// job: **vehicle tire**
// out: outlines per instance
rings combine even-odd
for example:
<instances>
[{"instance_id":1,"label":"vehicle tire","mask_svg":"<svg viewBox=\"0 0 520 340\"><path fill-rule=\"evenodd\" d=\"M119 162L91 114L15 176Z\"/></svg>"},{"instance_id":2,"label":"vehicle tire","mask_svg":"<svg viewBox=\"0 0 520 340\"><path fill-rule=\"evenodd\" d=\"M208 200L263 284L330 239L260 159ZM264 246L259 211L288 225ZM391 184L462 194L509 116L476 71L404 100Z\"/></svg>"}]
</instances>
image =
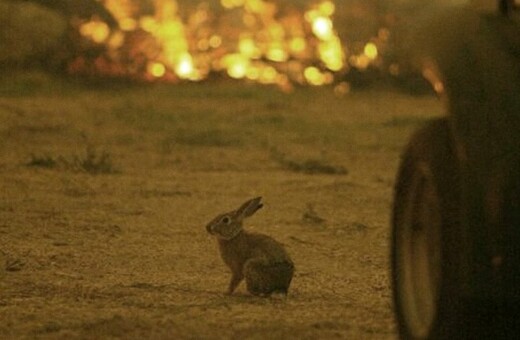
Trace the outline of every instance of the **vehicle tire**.
<instances>
[{"instance_id":1,"label":"vehicle tire","mask_svg":"<svg viewBox=\"0 0 520 340\"><path fill-rule=\"evenodd\" d=\"M466 307L460 294L459 264L457 254L458 247L464 245L460 241L460 224L459 220L460 194L459 173L451 139L448 119L438 119L430 122L413 136L408 145L402 158L396 182L393 211L392 252L392 278L394 303L399 333L403 339L440 339L465 337L471 329L464 315Z\"/></svg>"}]
</instances>

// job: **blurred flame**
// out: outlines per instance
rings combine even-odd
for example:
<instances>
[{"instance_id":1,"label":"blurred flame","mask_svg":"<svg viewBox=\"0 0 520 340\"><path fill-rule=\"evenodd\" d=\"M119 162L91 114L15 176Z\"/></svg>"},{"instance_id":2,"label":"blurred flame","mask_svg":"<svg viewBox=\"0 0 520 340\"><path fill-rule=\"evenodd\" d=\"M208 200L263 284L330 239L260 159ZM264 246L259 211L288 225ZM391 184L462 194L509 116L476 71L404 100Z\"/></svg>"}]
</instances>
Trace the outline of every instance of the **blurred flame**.
<instances>
[{"instance_id":1,"label":"blurred flame","mask_svg":"<svg viewBox=\"0 0 520 340\"><path fill-rule=\"evenodd\" d=\"M212 48L216 48L220 47L222 43L222 39L221 37L217 35L213 35L209 40L209 46Z\"/></svg>"},{"instance_id":2,"label":"blurred flame","mask_svg":"<svg viewBox=\"0 0 520 340\"><path fill-rule=\"evenodd\" d=\"M311 24L314 35L319 39L318 46L318 53L321 60L329 70L336 72L342 70L345 66L345 55L341 41L338 36L333 27L333 23L331 17L335 11L335 6L333 2L326 0L328 1L323 1L313 8L305 13L305 18ZM315 76L311 84L315 85L321 81L316 81L319 77ZM310 77L306 76L306 78L309 82Z\"/></svg>"},{"instance_id":3,"label":"blurred flame","mask_svg":"<svg viewBox=\"0 0 520 340\"><path fill-rule=\"evenodd\" d=\"M112 13L120 29L112 29L105 23L95 18L78 26L79 33L87 39L104 47L107 51L91 63L96 71L116 75L129 75L151 80L160 78L166 81L182 79L196 81L205 79L210 72L223 72L233 79L246 79L264 84L276 84L284 90L290 90L292 83L308 84L318 86L334 83L335 74L348 71L349 66L365 69L379 59L379 45L388 39L389 32L385 27L379 30L374 41L366 44L360 54L347 56L347 51L334 27L333 18L336 8L332 0L317 1L303 13L296 10L281 12L275 2L264 0L219 0L224 11L233 11L234 15L241 15L239 34L226 25L216 26L209 5L203 2L184 21L180 16L178 3L174 0L152 0L153 13L142 13L137 0L103 0L103 4ZM88 66L84 57L71 62L69 69L77 71ZM350 90L348 83L342 83L335 88L335 93L344 94Z\"/></svg>"},{"instance_id":4,"label":"blurred flame","mask_svg":"<svg viewBox=\"0 0 520 340\"><path fill-rule=\"evenodd\" d=\"M80 34L91 39L93 41L100 44L106 41L110 34L110 30L107 24L101 21L94 20L84 24L80 28Z\"/></svg>"},{"instance_id":5,"label":"blurred flame","mask_svg":"<svg viewBox=\"0 0 520 340\"><path fill-rule=\"evenodd\" d=\"M175 71L177 75L184 79L198 80L198 74L195 69L191 55L188 53L184 53L178 57L175 67Z\"/></svg>"},{"instance_id":6,"label":"blurred flame","mask_svg":"<svg viewBox=\"0 0 520 340\"><path fill-rule=\"evenodd\" d=\"M222 64L226 69L228 74L231 78L240 79L244 78L246 76L250 63L249 59L245 56L241 54L237 53L235 54L229 54L225 56L222 60Z\"/></svg>"},{"instance_id":7,"label":"blurred flame","mask_svg":"<svg viewBox=\"0 0 520 340\"><path fill-rule=\"evenodd\" d=\"M304 75L307 81L310 85L319 86L320 86L331 83L333 79L331 74L327 72L323 72L318 69L317 67L311 66L312 67L307 67L304 72Z\"/></svg>"},{"instance_id":8,"label":"blurred flame","mask_svg":"<svg viewBox=\"0 0 520 340\"><path fill-rule=\"evenodd\" d=\"M378 51L377 47L374 43L370 42L366 44L364 48L364 54L371 60L375 60L378 56Z\"/></svg>"},{"instance_id":9,"label":"blurred flame","mask_svg":"<svg viewBox=\"0 0 520 340\"><path fill-rule=\"evenodd\" d=\"M252 37L247 36L247 37L244 36L240 38L239 43L239 51L243 56L254 59L259 57L261 56L261 52L257 46L256 46L255 42Z\"/></svg>"},{"instance_id":10,"label":"blurred flame","mask_svg":"<svg viewBox=\"0 0 520 340\"><path fill-rule=\"evenodd\" d=\"M331 1L322 1L318 6L318 10L324 15L328 17L330 17L334 14L335 10L335 4Z\"/></svg>"},{"instance_id":11,"label":"blurred flame","mask_svg":"<svg viewBox=\"0 0 520 340\"><path fill-rule=\"evenodd\" d=\"M221 4L224 8L231 9L237 7L243 6L245 2L245 0L221 0Z\"/></svg>"},{"instance_id":12,"label":"blurred flame","mask_svg":"<svg viewBox=\"0 0 520 340\"><path fill-rule=\"evenodd\" d=\"M166 68L162 63L156 62L152 62L148 64L148 67L147 72L153 76L157 78L163 77L164 76L166 72Z\"/></svg>"},{"instance_id":13,"label":"blurred flame","mask_svg":"<svg viewBox=\"0 0 520 340\"><path fill-rule=\"evenodd\" d=\"M303 37L294 37L290 42L290 51L294 54L299 54L304 52L307 47L307 43Z\"/></svg>"},{"instance_id":14,"label":"blurred flame","mask_svg":"<svg viewBox=\"0 0 520 340\"><path fill-rule=\"evenodd\" d=\"M433 87L434 91L438 94L442 94L444 91L444 84L438 75L439 74L436 67L434 63L428 60L429 61L425 61L422 72L423 77L430 82Z\"/></svg>"},{"instance_id":15,"label":"blurred flame","mask_svg":"<svg viewBox=\"0 0 520 340\"><path fill-rule=\"evenodd\" d=\"M313 32L316 36L322 40L328 40L333 35L332 28L333 27L332 22L330 18L319 16L313 19L312 20L312 28Z\"/></svg>"}]
</instances>

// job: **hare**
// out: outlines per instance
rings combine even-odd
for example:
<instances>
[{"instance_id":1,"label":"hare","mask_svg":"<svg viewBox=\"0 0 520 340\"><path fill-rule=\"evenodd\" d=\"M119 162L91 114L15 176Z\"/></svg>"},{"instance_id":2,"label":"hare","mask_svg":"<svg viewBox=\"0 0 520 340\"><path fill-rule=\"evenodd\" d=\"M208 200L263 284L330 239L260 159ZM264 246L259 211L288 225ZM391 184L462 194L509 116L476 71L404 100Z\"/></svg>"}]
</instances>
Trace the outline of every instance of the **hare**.
<instances>
[{"instance_id":1,"label":"hare","mask_svg":"<svg viewBox=\"0 0 520 340\"><path fill-rule=\"evenodd\" d=\"M294 265L288 254L282 245L267 235L245 231L242 226L243 220L252 215L263 206L260 196L244 202L237 210L226 213L220 214L207 224L206 228L209 233L217 238L220 252L222 259L231 270L232 274L227 293L231 295L245 277L247 289L251 294L259 296L268 296L276 292L286 295L294 273Z\"/></svg>"}]
</instances>

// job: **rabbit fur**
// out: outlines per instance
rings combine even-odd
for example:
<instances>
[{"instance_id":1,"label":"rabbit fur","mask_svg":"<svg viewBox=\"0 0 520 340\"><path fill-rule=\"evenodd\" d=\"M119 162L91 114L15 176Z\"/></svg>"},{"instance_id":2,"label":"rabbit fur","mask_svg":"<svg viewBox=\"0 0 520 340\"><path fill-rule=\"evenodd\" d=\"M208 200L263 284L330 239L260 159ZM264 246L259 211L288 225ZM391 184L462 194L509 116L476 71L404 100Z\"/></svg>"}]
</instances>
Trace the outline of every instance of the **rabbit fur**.
<instances>
[{"instance_id":1,"label":"rabbit fur","mask_svg":"<svg viewBox=\"0 0 520 340\"><path fill-rule=\"evenodd\" d=\"M217 239L221 257L230 269L232 274L227 293L231 295L244 278L245 278L247 289L251 294L259 296L269 296L274 292L287 294L294 271L294 264L282 244L264 234L248 232L243 229L243 220L262 208L261 197L256 197L245 202L236 210L219 215L206 225L207 231Z\"/></svg>"}]
</instances>

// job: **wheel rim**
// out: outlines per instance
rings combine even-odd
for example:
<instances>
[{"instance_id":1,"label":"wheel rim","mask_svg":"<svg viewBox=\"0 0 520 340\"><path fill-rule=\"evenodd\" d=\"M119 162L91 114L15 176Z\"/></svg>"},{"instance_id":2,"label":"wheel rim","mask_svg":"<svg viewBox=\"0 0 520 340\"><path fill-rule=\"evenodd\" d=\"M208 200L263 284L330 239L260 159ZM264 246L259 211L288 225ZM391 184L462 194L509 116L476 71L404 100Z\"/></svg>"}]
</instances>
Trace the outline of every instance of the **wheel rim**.
<instances>
[{"instance_id":1,"label":"wheel rim","mask_svg":"<svg viewBox=\"0 0 520 340\"><path fill-rule=\"evenodd\" d=\"M440 203L431 173L427 166L418 166L413 174L410 187L404 198L402 215L396 226L395 251L396 251L395 264L397 272L396 281L397 294L402 315L409 333L414 338L420 339L428 337L436 317L441 278L441 228L442 222L440 210Z\"/></svg>"}]
</instances>

